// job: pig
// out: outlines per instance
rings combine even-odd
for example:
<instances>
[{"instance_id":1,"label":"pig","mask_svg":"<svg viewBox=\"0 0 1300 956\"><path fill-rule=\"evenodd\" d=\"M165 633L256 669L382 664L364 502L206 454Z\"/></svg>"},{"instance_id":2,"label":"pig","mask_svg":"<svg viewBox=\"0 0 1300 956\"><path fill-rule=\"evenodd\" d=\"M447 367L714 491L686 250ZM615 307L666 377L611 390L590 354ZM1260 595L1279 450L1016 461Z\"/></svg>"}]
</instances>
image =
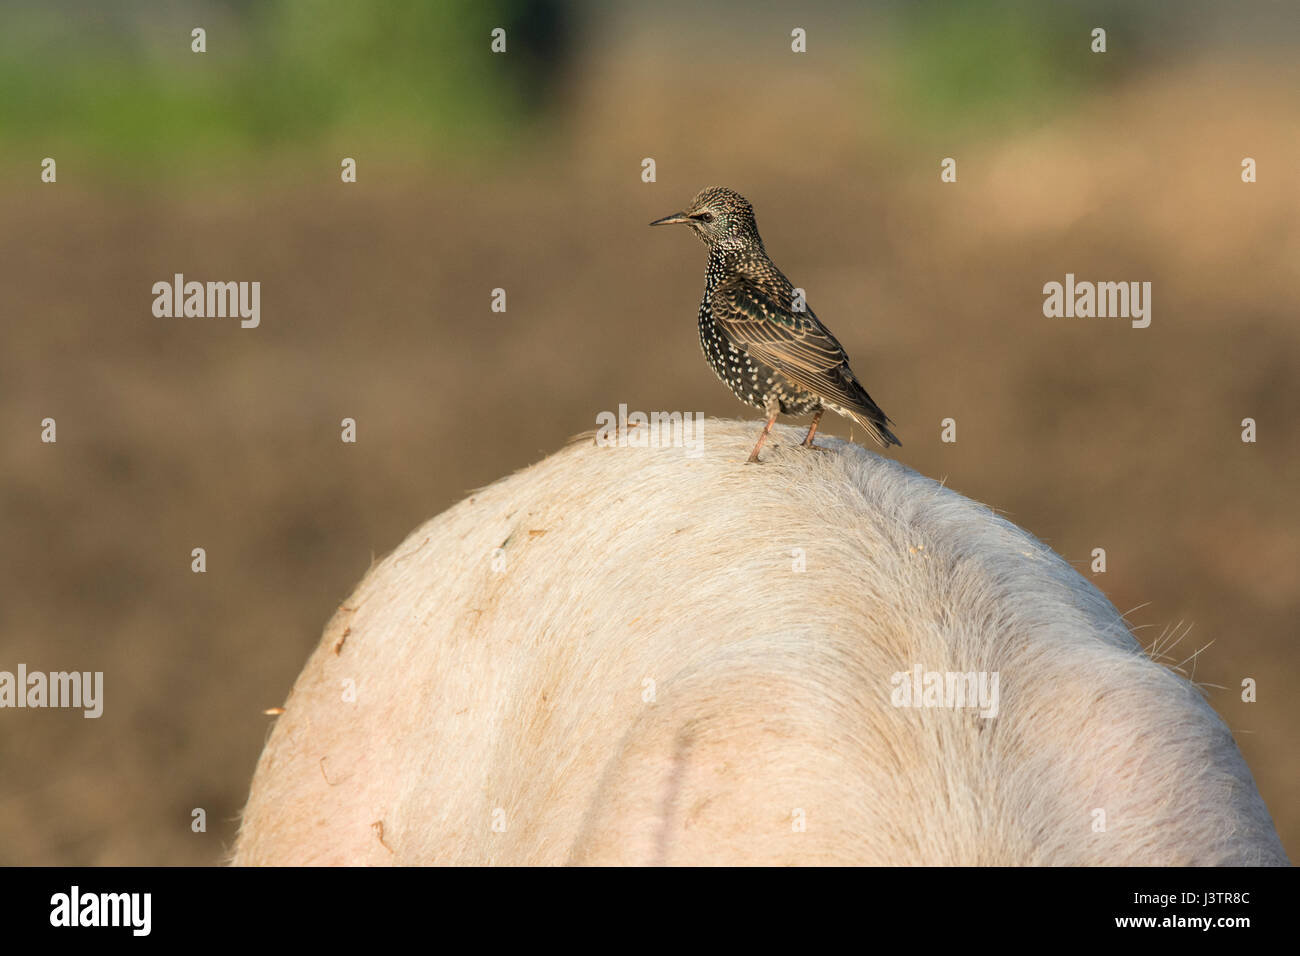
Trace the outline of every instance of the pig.
<instances>
[{"instance_id":1,"label":"pig","mask_svg":"<svg viewBox=\"0 0 1300 956\"><path fill-rule=\"evenodd\" d=\"M764 463L745 464L755 424L706 419L683 441L653 435L610 442L588 433L547 459L473 494L418 529L372 569L333 617L285 703L259 761L231 860L235 865L1284 865L1288 862L1264 802L1229 731L1197 687L1144 652L1111 602L1047 546L991 510L898 463L849 442L818 436L822 449L798 448L802 432L778 426Z\"/></svg>"}]
</instances>

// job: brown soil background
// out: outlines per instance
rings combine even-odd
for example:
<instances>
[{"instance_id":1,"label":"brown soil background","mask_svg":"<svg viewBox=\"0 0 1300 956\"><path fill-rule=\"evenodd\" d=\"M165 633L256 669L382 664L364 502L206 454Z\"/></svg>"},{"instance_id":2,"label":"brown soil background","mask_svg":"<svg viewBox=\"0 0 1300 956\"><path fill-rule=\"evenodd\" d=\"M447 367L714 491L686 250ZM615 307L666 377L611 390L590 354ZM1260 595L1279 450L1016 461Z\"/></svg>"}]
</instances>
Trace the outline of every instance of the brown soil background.
<instances>
[{"instance_id":1,"label":"brown soil background","mask_svg":"<svg viewBox=\"0 0 1300 956\"><path fill-rule=\"evenodd\" d=\"M0 864L212 864L227 850L270 719L260 712L282 702L323 625L377 556L464 494L554 451L606 409L682 409L749 418L704 366L694 327L705 253L691 237L645 226L709 184L729 184L753 200L768 249L846 346L871 392L899 425L901 461L1004 513L1088 573L1091 548L1107 549L1109 572L1091 576L1150 644L1171 628L1169 659L1196 678L1236 735L1292 857L1300 853L1297 535L1300 193L1296 188L1300 71L1293 65L1218 57L1152 72L1074 103L1067 113L1002 136L899 143L835 62L799 68L790 57L703 97L699 70L656 70L642 57L613 52L592 62L554 129L496 162L428 170L348 147L265 157L265 167L178 172L164 184L110 184L67 153L57 186L40 186L29 168L7 177L0 269L6 302L0 336L0 668L104 670L105 716L11 710L0 717ZM151 284L180 270L190 278L261 280L263 325L151 317ZM1041 285L1069 272L1083 279L1152 281L1153 323L1144 331L1119 320L1043 318ZM338 156L359 155L360 183L337 183ZM959 183L939 184L939 158L958 158ZM359 444L339 443L339 420L357 418ZM1241 157L1258 159L1259 183L1240 183ZM39 421L57 418L58 444L40 444ZM507 288L508 313L489 312L490 289ZM208 573L190 573L190 549L207 548ZM957 418L958 443L939 442L939 421ZM658 183L640 182L641 157L657 158ZM1241 419L1257 419L1259 443L1239 441ZM1258 703L1239 700L1245 677L1258 680ZM194 807L207 809L208 832L190 832Z\"/></svg>"}]
</instances>

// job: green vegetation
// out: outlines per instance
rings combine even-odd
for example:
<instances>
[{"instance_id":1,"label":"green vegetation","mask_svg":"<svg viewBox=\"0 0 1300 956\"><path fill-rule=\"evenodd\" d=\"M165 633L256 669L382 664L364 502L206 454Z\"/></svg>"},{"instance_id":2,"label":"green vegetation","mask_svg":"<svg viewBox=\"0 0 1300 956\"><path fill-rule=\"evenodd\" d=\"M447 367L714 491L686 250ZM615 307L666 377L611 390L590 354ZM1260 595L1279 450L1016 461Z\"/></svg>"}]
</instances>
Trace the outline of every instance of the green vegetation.
<instances>
[{"instance_id":1,"label":"green vegetation","mask_svg":"<svg viewBox=\"0 0 1300 956\"><path fill-rule=\"evenodd\" d=\"M560 5L519 0L267 0L208 5L52 1L7 10L0 48L0 139L6 144L58 144L74 136L79 148L133 164L163 165L180 154L234 155L291 144L309 145L345 128L352 139L380 138L418 150L442 151L468 142L478 149L505 142L539 102L567 48L566 19ZM498 57L489 50L492 28L506 27L511 56ZM191 29L205 27L207 53L191 53ZM550 57L529 56L540 46Z\"/></svg>"},{"instance_id":2,"label":"green vegetation","mask_svg":"<svg viewBox=\"0 0 1300 956\"><path fill-rule=\"evenodd\" d=\"M881 70L894 121L911 132L972 127L991 129L1039 120L1064 107L1087 87L1120 79L1134 60L1130 42L1135 14L1120 4L1090 4L1085 11L1080 5L1036 0L944 0L898 6L892 23L897 32L889 40L891 55ZM1109 52L1100 55L1091 51L1091 30L1098 26L1106 28Z\"/></svg>"}]
</instances>

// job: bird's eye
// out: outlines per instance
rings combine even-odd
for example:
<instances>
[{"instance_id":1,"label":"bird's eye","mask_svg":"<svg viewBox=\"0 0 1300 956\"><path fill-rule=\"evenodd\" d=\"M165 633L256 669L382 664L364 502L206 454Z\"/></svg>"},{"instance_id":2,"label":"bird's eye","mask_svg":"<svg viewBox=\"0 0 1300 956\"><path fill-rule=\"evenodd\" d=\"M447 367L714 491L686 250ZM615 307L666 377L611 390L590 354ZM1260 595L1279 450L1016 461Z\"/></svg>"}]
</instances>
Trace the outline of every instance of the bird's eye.
<instances>
[{"instance_id":1,"label":"bird's eye","mask_svg":"<svg viewBox=\"0 0 1300 956\"><path fill-rule=\"evenodd\" d=\"M713 214L709 212L705 212L700 214L697 218L706 223L712 222L715 218Z\"/></svg>"}]
</instances>

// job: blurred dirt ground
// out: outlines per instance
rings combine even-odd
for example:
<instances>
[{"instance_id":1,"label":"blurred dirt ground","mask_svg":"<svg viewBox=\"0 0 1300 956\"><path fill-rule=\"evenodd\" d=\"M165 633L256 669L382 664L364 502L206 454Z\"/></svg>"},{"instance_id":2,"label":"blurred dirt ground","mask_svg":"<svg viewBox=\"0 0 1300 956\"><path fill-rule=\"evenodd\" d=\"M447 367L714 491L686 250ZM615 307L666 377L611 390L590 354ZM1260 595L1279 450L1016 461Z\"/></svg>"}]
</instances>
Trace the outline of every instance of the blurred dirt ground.
<instances>
[{"instance_id":1,"label":"blurred dirt ground","mask_svg":"<svg viewBox=\"0 0 1300 956\"><path fill-rule=\"evenodd\" d=\"M617 405L748 417L705 367L694 331L705 251L688 235L645 228L708 184L729 184L753 200L768 249L847 348L871 393L898 423L902 462L1006 513L1088 574L1151 643L1169 627L1182 640L1165 653L1195 676L1236 735L1292 857L1300 853L1297 740L1300 592L1297 534L1300 204L1295 175L1300 76L1295 65L1204 60L1080 100L1067 114L1011 135L922 146L890 139L857 84L832 64L796 73L784 64L701 98L699 72L610 55L573 96L557 130L502 162L435 175L359 154L360 183L337 185L338 154L269 157L273 186L253 167L229 172L220 187L197 175L156 187L88 184L81 158L63 157L57 187L9 185L0 253L6 317L0 330L0 541L0 668L105 670L105 716L94 722L69 712L9 711L0 723L0 864L212 864L227 850L269 722L328 619L370 565L420 523L476 488L548 454ZM1143 331L1117 319L1044 319L1041 287L1070 271L1081 279L1152 281L1153 324ZM151 317L151 284L178 271L195 280L261 280L262 323ZM940 157L958 158L959 183L939 184ZM355 447L338 441L343 416L360 423ZM58 419L57 445L39 443L39 422ZM1108 573L1089 575L1092 548L1107 549ZM641 157L657 158L658 183L639 181ZM1240 160L1258 160L1259 183L1240 183ZM957 444L939 442L940 419L958 420ZM190 550L207 548L208 573L190 573ZM1258 421L1258 444L1238 440L1243 417ZM492 288L507 289L508 312L488 311ZM1258 703L1240 702L1245 677L1259 681ZM190 832L194 807L207 810L207 833Z\"/></svg>"}]
</instances>

